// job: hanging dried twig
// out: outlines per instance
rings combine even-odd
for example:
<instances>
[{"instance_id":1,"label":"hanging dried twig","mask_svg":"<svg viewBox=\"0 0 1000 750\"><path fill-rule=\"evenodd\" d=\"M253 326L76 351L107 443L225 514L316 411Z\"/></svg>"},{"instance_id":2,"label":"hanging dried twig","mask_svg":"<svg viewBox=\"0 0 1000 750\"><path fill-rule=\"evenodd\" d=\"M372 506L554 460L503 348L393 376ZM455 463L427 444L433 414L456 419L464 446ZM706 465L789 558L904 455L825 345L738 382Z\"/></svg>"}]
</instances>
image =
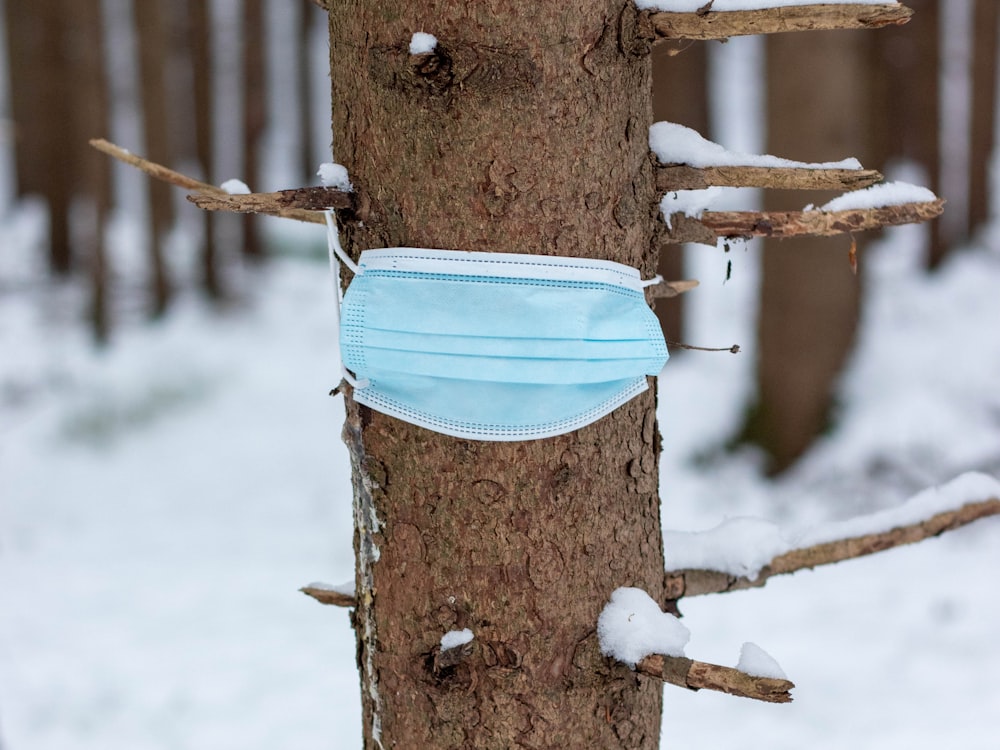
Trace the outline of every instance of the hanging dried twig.
<instances>
[{"instance_id":1,"label":"hanging dried twig","mask_svg":"<svg viewBox=\"0 0 1000 750\"><path fill-rule=\"evenodd\" d=\"M906 23L914 13L910 8L896 3L881 5L855 4L826 5L820 4L741 11L675 12L653 12L648 17L658 40L697 39L701 40L722 39L737 36L815 30L850 29L869 29Z\"/></svg>"}]
</instances>

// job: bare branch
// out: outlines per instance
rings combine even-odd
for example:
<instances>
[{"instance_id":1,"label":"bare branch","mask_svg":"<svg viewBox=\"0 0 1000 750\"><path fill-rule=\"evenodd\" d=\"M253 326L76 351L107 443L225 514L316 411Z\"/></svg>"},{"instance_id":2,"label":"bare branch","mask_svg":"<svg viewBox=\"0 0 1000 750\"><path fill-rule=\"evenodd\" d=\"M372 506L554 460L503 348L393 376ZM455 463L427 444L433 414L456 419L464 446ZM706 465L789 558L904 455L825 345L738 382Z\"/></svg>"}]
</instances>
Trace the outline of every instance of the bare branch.
<instances>
[{"instance_id":1,"label":"bare branch","mask_svg":"<svg viewBox=\"0 0 1000 750\"><path fill-rule=\"evenodd\" d=\"M323 10L329 11L329 6L330 0L312 0L314 4Z\"/></svg>"},{"instance_id":2,"label":"bare branch","mask_svg":"<svg viewBox=\"0 0 1000 750\"><path fill-rule=\"evenodd\" d=\"M791 681L780 679L753 676L733 668L697 661L682 657L676 657L654 654L644 658L635 666L638 672L678 686L694 690L706 689L772 703L787 703L792 701L790 690L795 687Z\"/></svg>"},{"instance_id":3,"label":"bare branch","mask_svg":"<svg viewBox=\"0 0 1000 750\"><path fill-rule=\"evenodd\" d=\"M736 211L704 212L699 220L678 213L670 217L671 227L665 234L666 241L676 243L692 242L713 245L721 238L786 237L806 235L813 236L832 236L902 224L924 222L935 218L942 213L945 200L939 199L933 201L875 208L834 211L811 210L807 211L769 212Z\"/></svg>"},{"instance_id":4,"label":"bare branch","mask_svg":"<svg viewBox=\"0 0 1000 750\"><path fill-rule=\"evenodd\" d=\"M969 503L957 509L940 513L918 523L894 528L888 531L834 541L790 551L776 557L762 569L756 578L736 577L719 571L699 570L685 570L666 572L667 598L674 600L687 596L735 591L763 586L769 578L872 554L897 547L922 541L989 516L1000 515L1000 498L991 498L983 501Z\"/></svg>"},{"instance_id":5,"label":"bare branch","mask_svg":"<svg viewBox=\"0 0 1000 750\"><path fill-rule=\"evenodd\" d=\"M656 189L662 194L673 190L703 189L714 186L771 188L778 189L830 190L849 191L865 188L881 181L883 176L875 170L848 169L786 168L740 166L720 166L699 168L684 164L657 164L655 168Z\"/></svg>"},{"instance_id":6,"label":"bare branch","mask_svg":"<svg viewBox=\"0 0 1000 750\"><path fill-rule=\"evenodd\" d=\"M853 4L792 6L743 11L703 11L682 13L672 12L656 12L648 16L658 40L695 39L699 40L722 39L737 36L815 30L848 29L869 29L906 23L914 13L910 8L896 3L881 5Z\"/></svg>"},{"instance_id":7,"label":"bare branch","mask_svg":"<svg viewBox=\"0 0 1000 750\"><path fill-rule=\"evenodd\" d=\"M355 194L328 187L303 187L267 193L233 194L216 194L196 193L188 196L188 200L203 209L229 211L240 213L269 214L273 215L288 209L297 209L307 211L323 211L327 209L353 209L355 205Z\"/></svg>"},{"instance_id":8,"label":"bare branch","mask_svg":"<svg viewBox=\"0 0 1000 750\"><path fill-rule=\"evenodd\" d=\"M313 598L322 604L327 605L349 608L357 606L357 602L354 596L330 589L313 586L306 586L299 589L301 592Z\"/></svg>"},{"instance_id":9,"label":"bare branch","mask_svg":"<svg viewBox=\"0 0 1000 750\"><path fill-rule=\"evenodd\" d=\"M169 168L136 155L104 139L93 139L88 142L92 147L118 160L137 168L154 178L188 190L194 190L200 195L214 196L223 201L230 197L247 198L247 196L232 196L220 187L199 181ZM275 208L271 210L261 210L257 212L312 223L324 223L323 217L316 212L291 208Z\"/></svg>"},{"instance_id":10,"label":"bare branch","mask_svg":"<svg viewBox=\"0 0 1000 750\"><path fill-rule=\"evenodd\" d=\"M218 194L228 194L219 187L196 180L166 167L138 156L104 139L92 139L88 142L92 147L122 162L139 169L148 175L157 179L185 189Z\"/></svg>"}]
</instances>

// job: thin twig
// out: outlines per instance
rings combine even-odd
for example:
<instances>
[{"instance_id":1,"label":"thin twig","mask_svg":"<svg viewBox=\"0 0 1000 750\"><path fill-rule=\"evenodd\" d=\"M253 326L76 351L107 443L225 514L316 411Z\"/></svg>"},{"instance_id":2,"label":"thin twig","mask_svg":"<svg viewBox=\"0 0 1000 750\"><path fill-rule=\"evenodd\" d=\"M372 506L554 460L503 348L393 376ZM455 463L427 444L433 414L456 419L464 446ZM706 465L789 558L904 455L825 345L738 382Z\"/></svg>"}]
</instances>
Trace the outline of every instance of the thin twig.
<instances>
[{"instance_id":1,"label":"thin twig","mask_svg":"<svg viewBox=\"0 0 1000 750\"><path fill-rule=\"evenodd\" d=\"M140 157L117 145L104 139L92 139L88 142L92 147L120 161L136 168L157 179L185 189L225 195L226 191L217 186L202 182L164 166Z\"/></svg>"},{"instance_id":2,"label":"thin twig","mask_svg":"<svg viewBox=\"0 0 1000 750\"><path fill-rule=\"evenodd\" d=\"M93 139L88 142L92 147L116 159L139 169L151 177L188 190L195 190L197 194L214 196L222 198L231 194L221 188L195 179L157 163L136 155L104 139ZM321 214L315 212L289 208L263 211L261 213L312 223L325 223Z\"/></svg>"},{"instance_id":3,"label":"thin twig","mask_svg":"<svg viewBox=\"0 0 1000 750\"><path fill-rule=\"evenodd\" d=\"M790 680L752 676L734 668L696 661L683 657L674 657L655 654L643 658L636 666L636 671L674 685L694 690L707 689L771 703L787 703L793 701L789 691L796 686Z\"/></svg>"},{"instance_id":4,"label":"thin twig","mask_svg":"<svg viewBox=\"0 0 1000 750\"><path fill-rule=\"evenodd\" d=\"M865 188L882 181L882 175L875 170L853 169L830 169L798 167L784 167L716 166L699 168L684 164L656 164L655 169L656 188L660 194L676 190L703 189L714 186L735 187L755 187L777 189L850 191Z\"/></svg>"},{"instance_id":5,"label":"thin twig","mask_svg":"<svg viewBox=\"0 0 1000 750\"><path fill-rule=\"evenodd\" d=\"M731 238L814 236L830 236L880 228L887 226L928 221L937 217L943 212L944 199L932 201L876 208L835 211L810 210L806 211L764 212L744 211L705 211L700 218L692 218L680 213L673 214L670 218L671 227L665 232L666 241L676 243L693 242L715 246L718 239Z\"/></svg>"},{"instance_id":6,"label":"thin twig","mask_svg":"<svg viewBox=\"0 0 1000 750\"><path fill-rule=\"evenodd\" d=\"M816 30L847 29L869 29L906 23L914 13L910 8L896 3L881 5L856 4L791 6L742 11L674 12L654 12L648 16L658 40L695 39L703 40L722 39L737 36Z\"/></svg>"},{"instance_id":7,"label":"thin twig","mask_svg":"<svg viewBox=\"0 0 1000 750\"><path fill-rule=\"evenodd\" d=\"M667 347L678 348L688 350L711 352L729 352L735 354L739 353L741 350L739 345L737 344L730 347L712 348L695 346L673 341L666 340Z\"/></svg>"},{"instance_id":8,"label":"thin twig","mask_svg":"<svg viewBox=\"0 0 1000 750\"><path fill-rule=\"evenodd\" d=\"M790 551L776 557L754 578L733 576L723 572L692 569L666 572L666 597L672 601L682 597L741 590L763 586L771 577L793 573L797 571L835 563L922 541L989 516L1000 515L1000 498L991 498L986 500L967 504L957 509L940 513L915 524L899 527L883 532L828 542Z\"/></svg>"}]
</instances>

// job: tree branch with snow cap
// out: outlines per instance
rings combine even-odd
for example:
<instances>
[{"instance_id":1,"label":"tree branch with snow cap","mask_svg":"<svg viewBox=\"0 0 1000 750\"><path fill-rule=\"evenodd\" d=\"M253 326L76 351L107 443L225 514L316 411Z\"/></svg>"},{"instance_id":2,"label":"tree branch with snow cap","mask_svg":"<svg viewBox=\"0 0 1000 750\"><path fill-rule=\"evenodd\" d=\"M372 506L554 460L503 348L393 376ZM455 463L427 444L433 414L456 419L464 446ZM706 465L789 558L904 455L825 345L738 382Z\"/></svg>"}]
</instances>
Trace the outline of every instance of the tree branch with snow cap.
<instances>
[{"instance_id":1,"label":"tree branch with snow cap","mask_svg":"<svg viewBox=\"0 0 1000 750\"><path fill-rule=\"evenodd\" d=\"M707 532L665 532L665 545L668 570L665 575L666 595L670 601L689 596L735 591L763 586L772 577L864 556L931 538L989 516L1000 515L1000 481L985 474L966 473L941 486L924 490L897 507L875 513L796 532L783 532L777 525L758 519L732 519Z\"/></svg>"},{"instance_id":2,"label":"tree branch with snow cap","mask_svg":"<svg viewBox=\"0 0 1000 750\"><path fill-rule=\"evenodd\" d=\"M601 653L625 664L635 671L677 686L693 690L706 689L768 702L783 703L792 701L790 690L795 686L785 676L777 662L754 644L745 644L736 668L692 660L683 654L690 635L689 630L672 614L660 610L659 606L643 589L624 587L615 590L598 618L597 630Z\"/></svg>"}]
</instances>

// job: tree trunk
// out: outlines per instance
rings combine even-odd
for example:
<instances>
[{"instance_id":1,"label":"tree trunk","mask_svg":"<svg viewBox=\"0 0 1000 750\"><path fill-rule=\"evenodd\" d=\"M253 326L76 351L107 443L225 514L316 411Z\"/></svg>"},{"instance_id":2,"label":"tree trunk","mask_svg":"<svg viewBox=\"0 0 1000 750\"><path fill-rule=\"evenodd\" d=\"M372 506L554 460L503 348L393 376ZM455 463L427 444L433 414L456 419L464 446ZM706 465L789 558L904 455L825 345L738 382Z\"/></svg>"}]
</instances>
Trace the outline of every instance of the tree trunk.
<instances>
[{"instance_id":1,"label":"tree trunk","mask_svg":"<svg viewBox=\"0 0 1000 750\"><path fill-rule=\"evenodd\" d=\"M759 323L758 402L748 426L748 438L764 447L771 458L771 470L778 473L788 467L801 455L825 426L831 402L831 389L853 344L859 308L859 284L848 263L848 242L841 238L807 237L768 241L763 258L763 277ZM863 147L867 137L864 108L854 105L868 101L865 91L867 72L867 33L838 31L779 35L768 38L768 151L801 160L830 161L856 154L864 160ZM807 200L802 193L767 191L767 208L799 207ZM808 200L826 201L811 195Z\"/></svg>"},{"instance_id":2,"label":"tree trunk","mask_svg":"<svg viewBox=\"0 0 1000 750\"><path fill-rule=\"evenodd\" d=\"M159 0L141 0L133 5L135 22L140 53L139 57L143 123L146 156L162 165L173 163L168 106L167 62L169 45L166 19L167 7ZM159 181L153 181L149 186L150 234L150 269L149 288L152 298L152 316L162 315L166 309L172 292L162 245L174 219L172 186Z\"/></svg>"},{"instance_id":3,"label":"tree trunk","mask_svg":"<svg viewBox=\"0 0 1000 750\"><path fill-rule=\"evenodd\" d=\"M105 38L100 0L76 0L66 6L68 75L73 98L72 103L74 118L74 149L73 182L79 193L75 199L85 219L76 238L86 261L91 281L90 318L94 337L98 343L105 343L109 337L111 325L110 314L109 273L105 241L105 233L111 201L110 162L87 145L87 138L109 132L108 89L104 66Z\"/></svg>"},{"instance_id":4,"label":"tree trunk","mask_svg":"<svg viewBox=\"0 0 1000 750\"><path fill-rule=\"evenodd\" d=\"M260 190L259 145L266 123L265 82L264 64L265 60L264 7L263 0L244 0L243 6L244 26L242 38L243 58L243 165L244 179L252 190ZM260 261L264 253L259 234L259 220L253 214L242 217L244 228L243 255L251 260Z\"/></svg>"},{"instance_id":5,"label":"tree trunk","mask_svg":"<svg viewBox=\"0 0 1000 750\"><path fill-rule=\"evenodd\" d=\"M351 450L355 493L358 608L355 612L366 748L656 748L659 740L661 685L600 656L595 630L597 616L615 587L635 584L662 601L663 557L657 492L659 440L655 419L655 390L650 390L600 421L569 435L531 442L499 443L466 441L428 432L347 401L345 438ZM371 197L371 204L344 233L349 252L391 245L611 258L652 274L655 198L646 131L651 121L649 55L633 44L634 6L624 0L586 0L572 4L527 2L441 3L430 0L337 0L330 8L335 156ZM444 632L466 626L474 632L473 653L455 666L434 670L434 653ZM417 59L408 54L409 39L417 31L433 32L440 41L436 56Z\"/></svg>"},{"instance_id":6,"label":"tree trunk","mask_svg":"<svg viewBox=\"0 0 1000 750\"><path fill-rule=\"evenodd\" d=\"M64 8L60 0L8 0L5 7L8 30L8 53L10 74L12 111L14 124L18 195L39 194L46 200L49 216L49 268L54 273L64 275L71 271L73 259L70 236L69 212L73 186L66 174L67 167L73 163L73 141L65 135L67 126L72 120L66 56L66 24L63 17Z\"/></svg>"},{"instance_id":7,"label":"tree trunk","mask_svg":"<svg viewBox=\"0 0 1000 750\"><path fill-rule=\"evenodd\" d=\"M187 11L187 25L193 77L192 83L195 151L202 173L201 177L204 181L215 184L213 132L212 126L214 115L212 88L214 65L211 52L211 23L208 3L203 0L188 0ZM204 210L202 220L204 224L204 241L201 254L201 282L210 298L217 300L225 295L218 261L215 233L216 224L214 212Z\"/></svg>"}]
</instances>

